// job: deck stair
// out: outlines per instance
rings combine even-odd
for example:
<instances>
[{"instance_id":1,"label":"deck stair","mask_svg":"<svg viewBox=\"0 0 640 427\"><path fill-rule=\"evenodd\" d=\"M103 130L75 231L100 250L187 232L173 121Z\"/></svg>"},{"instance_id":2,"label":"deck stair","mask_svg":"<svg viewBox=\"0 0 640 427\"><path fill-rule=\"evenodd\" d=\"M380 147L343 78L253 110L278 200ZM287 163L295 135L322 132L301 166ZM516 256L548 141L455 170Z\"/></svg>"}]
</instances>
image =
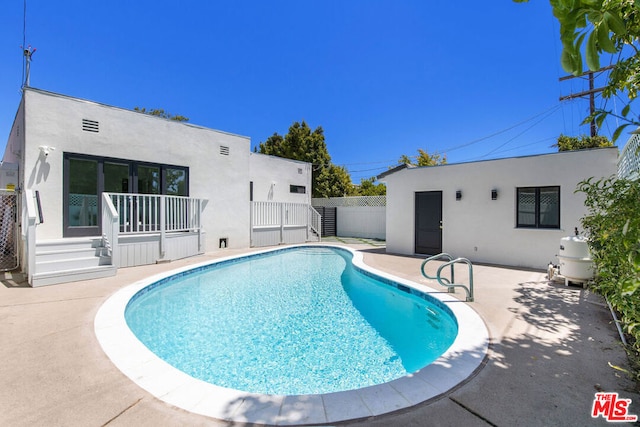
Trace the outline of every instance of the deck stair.
<instances>
[{"instance_id":1,"label":"deck stair","mask_svg":"<svg viewBox=\"0 0 640 427\"><path fill-rule=\"evenodd\" d=\"M36 249L35 274L33 275L32 286L36 287L83 280L112 276L116 274L117 268L113 266L107 249L103 243L103 239L99 237L87 237L83 238L70 238L37 242Z\"/></svg>"}]
</instances>

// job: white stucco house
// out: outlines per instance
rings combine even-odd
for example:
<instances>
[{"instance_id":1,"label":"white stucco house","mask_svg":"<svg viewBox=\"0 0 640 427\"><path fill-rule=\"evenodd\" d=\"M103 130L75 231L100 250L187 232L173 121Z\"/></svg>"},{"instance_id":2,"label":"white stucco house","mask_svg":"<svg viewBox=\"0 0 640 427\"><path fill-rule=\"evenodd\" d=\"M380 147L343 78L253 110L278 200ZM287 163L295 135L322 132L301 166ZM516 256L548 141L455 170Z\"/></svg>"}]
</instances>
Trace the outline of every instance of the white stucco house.
<instances>
[{"instance_id":1,"label":"white stucco house","mask_svg":"<svg viewBox=\"0 0 640 427\"><path fill-rule=\"evenodd\" d=\"M24 91L9 137L0 170L0 186L17 194L17 261L28 275L30 285L37 286L115 274L116 268L166 261L226 248L246 248L250 246L255 227L254 217L260 220L260 231L277 229L279 234L261 242L265 244L280 244L288 229L305 230L296 234L298 241L315 240L317 233L309 227L311 180L311 166L305 163L251 153L249 138L186 123L173 121L125 109L27 87ZM252 213L256 202L270 203L268 209L286 213L279 218L265 219ZM294 208L305 213L286 224L279 223Z\"/></svg>"},{"instance_id":2,"label":"white stucco house","mask_svg":"<svg viewBox=\"0 0 640 427\"><path fill-rule=\"evenodd\" d=\"M573 235L576 227L580 229L580 218L586 214L583 194L574 192L579 182L590 177L600 178L615 175L617 171L618 148L605 148L428 167L395 168L377 177L387 184L386 237L386 252L410 255L434 255L445 252L454 257L463 257L475 262L533 268L546 268L549 262L555 262L562 237Z\"/></svg>"}]
</instances>

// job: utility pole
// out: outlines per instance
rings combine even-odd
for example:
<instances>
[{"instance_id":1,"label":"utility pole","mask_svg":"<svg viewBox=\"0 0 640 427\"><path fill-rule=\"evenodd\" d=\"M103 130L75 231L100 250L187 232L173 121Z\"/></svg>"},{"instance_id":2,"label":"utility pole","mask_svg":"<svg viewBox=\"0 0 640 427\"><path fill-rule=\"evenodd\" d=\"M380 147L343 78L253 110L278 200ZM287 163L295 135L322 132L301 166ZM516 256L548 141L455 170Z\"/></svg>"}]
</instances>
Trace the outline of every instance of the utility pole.
<instances>
[{"instance_id":1,"label":"utility pole","mask_svg":"<svg viewBox=\"0 0 640 427\"><path fill-rule=\"evenodd\" d=\"M588 71L579 75L574 76L574 75L562 77L559 80L560 82L576 78L582 78L587 76L589 84L589 90L565 96L562 96L558 99L561 101L589 96L589 111L592 118L595 111L595 94L603 91L605 88L595 88L595 74L604 72L613 68L615 66L612 65L604 67L596 71ZM595 120L593 117L590 124L590 136L592 137L597 136L597 129Z\"/></svg>"}]
</instances>

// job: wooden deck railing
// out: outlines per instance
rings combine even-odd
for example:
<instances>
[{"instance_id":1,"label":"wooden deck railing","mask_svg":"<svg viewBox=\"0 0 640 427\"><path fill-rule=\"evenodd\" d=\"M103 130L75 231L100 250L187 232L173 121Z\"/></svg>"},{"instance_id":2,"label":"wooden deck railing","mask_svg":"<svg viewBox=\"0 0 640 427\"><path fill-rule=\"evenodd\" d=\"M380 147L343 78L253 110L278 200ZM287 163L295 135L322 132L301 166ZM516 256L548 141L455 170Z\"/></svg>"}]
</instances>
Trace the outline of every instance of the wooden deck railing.
<instances>
[{"instance_id":1,"label":"wooden deck railing","mask_svg":"<svg viewBox=\"0 0 640 427\"><path fill-rule=\"evenodd\" d=\"M127 193L104 193L109 199L117 214L117 233L126 235L137 234L160 233L160 254L164 255L165 233L193 231L200 233L202 229L201 215L203 206L203 199L178 196L139 194ZM109 213L103 209L103 229L110 226L113 217L109 217ZM113 247L117 241L117 236L111 236Z\"/></svg>"}]
</instances>

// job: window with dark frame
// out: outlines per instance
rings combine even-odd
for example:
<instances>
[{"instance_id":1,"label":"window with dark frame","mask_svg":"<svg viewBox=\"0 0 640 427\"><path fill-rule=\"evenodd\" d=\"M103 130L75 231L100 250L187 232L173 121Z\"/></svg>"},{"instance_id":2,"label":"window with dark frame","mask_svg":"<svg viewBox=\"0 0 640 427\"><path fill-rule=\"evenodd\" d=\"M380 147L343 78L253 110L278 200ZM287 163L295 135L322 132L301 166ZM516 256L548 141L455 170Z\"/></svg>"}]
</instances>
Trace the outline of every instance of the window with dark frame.
<instances>
[{"instance_id":1,"label":"window with dark frame","mask_svg":"<svg viewBox=\"0 0 640 427\"><path fill-rule=\"evenodd\" d=\"M516 226L519 228L535 228L560 229L560 186L548 186L544 187L517 187L517 213Z\"/></svg>"},{"instance_id":2,"label":"window with dark frame","mask_svg":"<svg viewBox=\"0 0 640 427\"><path fill-rule=\"evenodd\" d=\"M65 207L65 212L63 218L63 237L99 235L100 221L99 217L101 202L101 192L126 193L159 194L178 196L189 196L189 168L181 166L151 163L130 160L69 153L64 153L63 179L64 185L63 203Z\"/></svg>"},{"instance_id":3,"label":"window with dark frame","mask_svg":"<svg viewBox=\"0 0 640 427\"><path fill-rule=\"evenodd\" d=\"M306 194L306 187L304 186L294 185L290 185L290 193Z\"/></svg>"}]
</instances>

